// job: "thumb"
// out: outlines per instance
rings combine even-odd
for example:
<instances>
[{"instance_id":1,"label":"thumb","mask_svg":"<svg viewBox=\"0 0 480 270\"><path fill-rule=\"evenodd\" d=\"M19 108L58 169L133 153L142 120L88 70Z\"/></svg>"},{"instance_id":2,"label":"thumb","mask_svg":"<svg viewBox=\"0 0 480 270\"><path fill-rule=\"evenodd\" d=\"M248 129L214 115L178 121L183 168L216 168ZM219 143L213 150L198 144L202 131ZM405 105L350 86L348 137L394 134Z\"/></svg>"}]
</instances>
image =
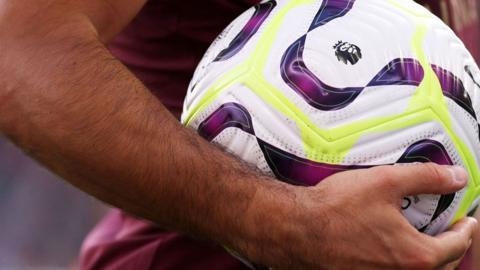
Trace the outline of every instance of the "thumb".
<instances>
[{"instance_id":1,"label":"thumb","mask_svg":"<svg viewBox=\"0 0 480 270\"><path fill-rule=\"evenodd\" d=\"M392 192L401 197L410 195L429 194L447 194L456 192L466 186L468 182L468 174L464 169L458 166L450 166L440 165L433 163L417 163L419 164L384 166L371 169L371 173L375 174L378 181L381 181L380 185L386 185L393 189Z\"/></svg>"}]
</instances>

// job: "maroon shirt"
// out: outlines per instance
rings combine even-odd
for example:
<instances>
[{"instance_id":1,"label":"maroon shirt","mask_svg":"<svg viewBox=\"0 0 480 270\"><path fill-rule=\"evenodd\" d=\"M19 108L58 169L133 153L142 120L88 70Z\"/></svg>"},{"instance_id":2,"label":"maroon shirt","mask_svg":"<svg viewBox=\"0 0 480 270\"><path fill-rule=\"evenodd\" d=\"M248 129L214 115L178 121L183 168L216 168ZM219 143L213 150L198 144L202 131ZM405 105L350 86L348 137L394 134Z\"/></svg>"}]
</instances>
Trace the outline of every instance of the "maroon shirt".
<instances>
[{"instance_id":1,"label":"maroon shirt","mask_svg":"<svg viewBox=\"0 0 480 270\"><path fill-rule=\"evenodd\" d=\"M480 19L479 15L480 7L480 1L476 0L464 0L460 1L454 0L445 0L441 1L435 0L419 0L417 1L426 6L447 23L448 23L463 41L476 60L480 62Z\"/></svg>"},{"instance_id":2,"label":"maroon shirt","mask_svg":"<svg viewBox=\"0 0 480 270\"><path fill-rule=\"evenodd\" d=\"M127 28L112 42L110 47L113 54L125 64L162 102L172 113L179 117L189 81L197 64L212 41L231 21L248 8L259 1L255 0L185 0L181 1L169 0L150 0L139 14ZM131 269L140 270L149 269L162 270L215 269L221 270L248 269L239 261L234 258L221 248L210 243L198 241L181 234L166 231L155 225L128 215L118 210L114 210L90 233L83 245L79 263L82 269L95 269L110 270Z\"/></svg>"}]
</instances>

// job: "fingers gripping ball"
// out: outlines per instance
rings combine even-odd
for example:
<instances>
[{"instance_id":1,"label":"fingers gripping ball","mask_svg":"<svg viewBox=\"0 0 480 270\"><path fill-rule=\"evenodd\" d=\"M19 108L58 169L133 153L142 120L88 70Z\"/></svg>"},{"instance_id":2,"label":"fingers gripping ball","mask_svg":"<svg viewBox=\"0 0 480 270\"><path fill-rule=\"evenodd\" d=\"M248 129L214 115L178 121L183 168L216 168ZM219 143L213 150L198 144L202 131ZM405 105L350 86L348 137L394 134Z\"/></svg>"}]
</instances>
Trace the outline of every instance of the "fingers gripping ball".
<instances>
[{"instance_id":1,"label":"fingers gripping ball","mask_svg":"<svg viewBox=\"0 0 480 270\"><path fill-rule=\"evenodd\" d=\"M297 185L316 185L327 177L339 172L382 165L432 162L444 165L456 165L465 168L469 175L469 185L459 192L442 195L418 195L405 198L401 206L404 214L411 224L421 231L433 235L443 231L454 222L468 213L477 205L480 151L478 115L480 106L480 72L473 59L462 43L446 25L427 10L411 1L381 0L268 0L247 11L228 26L212 45L199 65L191 82L184 108L183 123L198 130L202 137L219 145L281 181Z\"/></svg>"}]
</instances>

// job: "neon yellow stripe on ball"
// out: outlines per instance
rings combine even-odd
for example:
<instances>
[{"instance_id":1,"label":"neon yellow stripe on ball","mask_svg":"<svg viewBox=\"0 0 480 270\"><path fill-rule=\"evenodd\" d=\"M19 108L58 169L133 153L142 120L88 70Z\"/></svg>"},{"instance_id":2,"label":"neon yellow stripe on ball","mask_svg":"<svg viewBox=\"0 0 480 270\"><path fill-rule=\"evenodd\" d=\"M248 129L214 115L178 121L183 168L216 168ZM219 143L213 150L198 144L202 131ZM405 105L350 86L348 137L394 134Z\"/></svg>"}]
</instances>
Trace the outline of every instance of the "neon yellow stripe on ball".
<instances>
[{"instance_id":1,"label":"neon yellow stripe on ball","mask_svg":"<svg viewBox=\"0 0 480 270\"><path fill-rule=\"evenodd\" d=\"M437 122L442 124L444 129L448 134L455 146L471 177L470 187L467 189L463 199L453 219L452 224L466 215L470 207L479 193L478 188L480 172L479 174L477 163L471 151L461 138L456 135L452 126L452 118L448 108L447 99L444 95L439 80L431 66L424 51L425 36L428 29L427 24L425 20L431 19L431 17L420 14L418 10L413 9L398 3L401 1L388 0L393 5L399 8L409 14L416 25L416 32L413 39L413 48L417 58L425 71L425 75L424 79L411 100L409 107L416 108L424 106L426 100L430 101L430 107L436 116L433 120L437 120Z\"/></svg>"},{"instance_id":2,"label":"neon yellow stripe on ball","mask_svg":"<svg viewBox=\"0 0 480 270\"><path fill-rule=\"evenodd\" d=\"M315 2L314 0L296 0L290 1L276 14L271 17L271 21L266 25L262 35L257 43L255 50L252 53L241 65L235 68L219 78L206 92L195 106L186 112L187 116L183 122L184 124L189 125L194 118L200 113L217 97L227 88L226 86L236 83L242 82L243 83L249 81L251 71L259 67L255 63L255 58L263 54L268 55L268 50L265 53L265 49L269 49L271 48L278 33L282 22L287 13L293 9L306 4L311 4Z\"/></svg>"},{"instance_id":3,"label":"neon yellow stripe on ball","mask_svg":"<svg viewBox=\"0 0 480 270\"><path fill-rule=\"evenodd\" d=\"M451 117L438 79L431 67L423 48L426 33L428 29L425 19L432 19L431 15L424 10L411 7L412 2L388 0L392 5L411 16L416 26L416 30L412 39L412 47L414 52L425 72L425 77L411 99L407 108L401 114L358 121L328 130L319 128L296 106L278 89L266 80L262 72L266 70L267 62L286 15L290 11L305 4L313 4L317 1L307 0L290 1L277 13L273 15L270 22L266 25L252 54L246 61L220 78L210 87L197 105L188 111L184 121L187 125L229 86L238 83L244 84L267 104L295 122L301 133L306 157L314 161L331 163L335 160L340 163L359 139L366 134L393 131L428 122L434 122L441 123L455 145L472 178L472 182L477 186L480 174L474 157L468 148L454 132L451 123ZM474 198L479 194L479 190L469 188L466 193L458 211L455 216L455 221L465 215Z\"/></svg>"}]
</instances>

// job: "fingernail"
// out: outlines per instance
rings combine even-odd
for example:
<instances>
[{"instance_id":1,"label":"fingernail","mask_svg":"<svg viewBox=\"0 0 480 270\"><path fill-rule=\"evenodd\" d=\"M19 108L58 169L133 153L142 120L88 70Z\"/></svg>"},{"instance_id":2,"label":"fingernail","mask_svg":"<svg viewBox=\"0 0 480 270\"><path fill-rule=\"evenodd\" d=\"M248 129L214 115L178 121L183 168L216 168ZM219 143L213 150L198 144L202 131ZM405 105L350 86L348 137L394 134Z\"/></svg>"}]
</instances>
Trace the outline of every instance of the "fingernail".
<instances>
[{"instance_id":1,"label":"fingernail","mask_svg":"<svg viewBox=\"0 0 480 270\"><path fill-rule=\"evenodd\" d=\"M462 167L458 166L453 166L449 168L449 170L452 175L453 180L457 182L466 183L468 182L468 174L466 170Z\"/></svg>"},{"instance_id":2,"label":"fingernail","mask_svg":"<svg viewBox=\"0 0 480 270\"><path fill-rule=\"evenodd\" d=\"M468 217L471 223L472 222L473 223L476 228L478 225L478 220L476 218L472 217Z\"/></svg>"}]
</instances>

